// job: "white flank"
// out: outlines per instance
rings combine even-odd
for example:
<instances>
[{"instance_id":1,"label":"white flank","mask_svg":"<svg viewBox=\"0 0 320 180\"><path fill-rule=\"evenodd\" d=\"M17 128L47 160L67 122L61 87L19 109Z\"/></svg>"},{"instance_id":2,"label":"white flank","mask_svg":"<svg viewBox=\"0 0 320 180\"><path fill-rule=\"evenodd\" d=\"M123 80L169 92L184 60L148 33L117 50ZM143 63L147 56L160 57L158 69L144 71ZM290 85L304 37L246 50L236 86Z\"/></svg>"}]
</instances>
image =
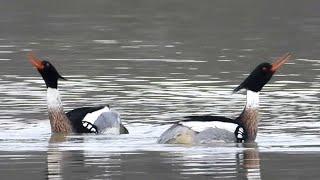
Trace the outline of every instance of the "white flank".
<instances>
[{"instance_id":1,"label":"white flank","mask_svg":"<svg viewBox=\"0 0 320 180\"><path fill-rule=\"evenodd\" d=\"M258 108L259 106L259 92L254 92L250 90L247 90L247 97L246 104L246 108Z\"/></svg>"},{"instance_id":2,"label":"white flank","mask_svg":"<svg viewBox=\"0 0 320 180\"><path fill-rule=\"evenodd\" d=\"M91 123L94 124L94 123L97 119L103 112L107 112L110 111L109 106L108 108L107 106L97 111L91 112L93 113L88 113L84 118L82 121L86 121Z\"/></svg>"},{"instance_id":3,"label":"white flank","mask_svg":"<svg viewBox=\"0 0 320 180\"><path fill-rule=\"evenodd\" d=\"M59 90L54 88L49 88L51 87L47 88L47 103L48 109L57 109L62 108L62 103L60 97Z\"/></svg>"},{"instance_id":4,"label":"white flank","mask_svg":"<svg viewBox=\"0 0 320 180\"><path fill-rule=\"evenodd\" d=\"M217 128L224 129L233 133L237 127L238 125L234 123L223 122L219 121L187 121L185 122L181 121L180 124L182 124L184 126L188 127L193 130L199 132L200 132L208 128Z\"/></svg>"},{"instance_id":5,"label":"white flank","mask_svg":"<svg viewBox=\"0 0 320 180\"><path fill-rule=\"evenodd\" d=\"M111 128L109 128L105 129L102 133L106 134L119 135L120 133L119 128L115 127Z\"/></svg>"}]
</instances>

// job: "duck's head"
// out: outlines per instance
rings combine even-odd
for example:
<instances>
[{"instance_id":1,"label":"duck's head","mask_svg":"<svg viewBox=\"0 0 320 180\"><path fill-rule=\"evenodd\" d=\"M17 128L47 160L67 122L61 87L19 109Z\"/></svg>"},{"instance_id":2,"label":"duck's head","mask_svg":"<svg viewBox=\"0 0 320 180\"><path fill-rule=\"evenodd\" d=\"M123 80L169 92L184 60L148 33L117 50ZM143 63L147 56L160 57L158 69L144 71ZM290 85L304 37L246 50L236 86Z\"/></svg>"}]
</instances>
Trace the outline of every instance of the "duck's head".
<instances>
[{"instance_id":1,"label":"duck's head","mask_svg":"<svg viewBox=\"0 0 320 180\"><path fill-rule=\"evenodd\" d=\"M53 88L57 88L58 84L58 79L64 79L65 81L65 78L60 75L55 68L50 62L46 61L42 61L37 58L32 51L28 56L30 61L33 66L37 68L38 71L43 78L43 79L45 82L48 89L48 87Z\"/></svg>"},{"instance_id":2,"label":"duck's head","mask_svg":"<svg viewBox=\"0 0 320 180\"><path fill-rule=\"evenodd\" d=\"M233 90L233 94L234 93L242 89L247 89L256 92L262 91L261 90L265 84L267 84L272 77L275 72L288 61L291 56L289 53L284 56L273 63L271 64L266 62L264 63L259 64L243 82L237 87Z\"/></svg>"}]
</instances>

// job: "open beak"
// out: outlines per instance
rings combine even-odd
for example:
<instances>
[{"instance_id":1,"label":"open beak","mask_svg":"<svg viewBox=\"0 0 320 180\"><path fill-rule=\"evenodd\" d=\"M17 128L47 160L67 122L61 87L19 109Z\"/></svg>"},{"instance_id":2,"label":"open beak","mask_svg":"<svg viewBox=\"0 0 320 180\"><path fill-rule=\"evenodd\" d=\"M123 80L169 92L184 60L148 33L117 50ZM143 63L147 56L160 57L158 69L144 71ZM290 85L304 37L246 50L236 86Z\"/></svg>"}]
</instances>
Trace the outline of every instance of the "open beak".
<instances>
[{"instance_id":1,"label":"open beak","mask_svg":"<svg viewBox=\"0 0 320 180\"><path fill-rule=\"evenodd\" d=\"M33 66L34 66L39 70L45 69L44 68L44 66L38 58L34 55L33 51L29 53L28 56L29 60Z\"/></svg>"},{"instance_id":2,"label":"open beak","mask_svg":"<svg viewBox=\"0 0 320 180\"><path fill-rule=\"evenodd\" d=\"M291 56L290 52L289 54L288 52L287 54L278 60L273 63L272 66L271 71L274 72L281 67L284 63L288 61Z\"/></svg>"}]
</instances>

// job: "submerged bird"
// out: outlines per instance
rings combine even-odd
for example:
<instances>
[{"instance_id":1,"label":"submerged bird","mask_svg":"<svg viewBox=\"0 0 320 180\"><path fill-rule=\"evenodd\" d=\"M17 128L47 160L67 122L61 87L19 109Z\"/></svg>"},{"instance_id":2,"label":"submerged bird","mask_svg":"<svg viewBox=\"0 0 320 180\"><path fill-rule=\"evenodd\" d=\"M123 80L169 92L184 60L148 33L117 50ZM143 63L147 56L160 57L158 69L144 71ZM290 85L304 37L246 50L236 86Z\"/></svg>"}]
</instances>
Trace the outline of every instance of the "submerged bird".
<instances>
[{"instance_id":1,"label":"submerged bird","mask_svg":"<svg viewBox=\"0 0 320 180\"><path fill-rule=\"evenodd\" d=\"M259 93L265 84L271 79L273 75L291 56L289 53L284 56L272 64L268 63L263 63L259 64L243 82L232 91L235 93L242 89L246 89L247 93L246 104L241 114L237 118L233 119L221 116L191 116L185 117L185 119L176 123L163 133L159 138L157 142L159 143L178 144L204 143L225 142L254 142L256 138L258 127L259 114L258 110L259 106Z\"/></svg>"},{"instance_id":2,"label":"submerged bird","mask_svg":"<svg viewBox=\"0 0 320 180\"><path fill-rule=\"evenodd\" d=\"M35 55L31 52L29 55L29 60L36 68L42 77L45 82L47 89L47 106L49 118L51 126L51 131L54 133L68 133L72 132L77 133L101 133L108 132L118 134L128 134L128 130L122 125L120 116L117 112L110 109L108 106L85 107L74 109L67 113L64 112L58 88L58 79L66 79L60 75L55 68L50 62L46 61L41 61L35 57Z\"/></svg>"}]
</instances>

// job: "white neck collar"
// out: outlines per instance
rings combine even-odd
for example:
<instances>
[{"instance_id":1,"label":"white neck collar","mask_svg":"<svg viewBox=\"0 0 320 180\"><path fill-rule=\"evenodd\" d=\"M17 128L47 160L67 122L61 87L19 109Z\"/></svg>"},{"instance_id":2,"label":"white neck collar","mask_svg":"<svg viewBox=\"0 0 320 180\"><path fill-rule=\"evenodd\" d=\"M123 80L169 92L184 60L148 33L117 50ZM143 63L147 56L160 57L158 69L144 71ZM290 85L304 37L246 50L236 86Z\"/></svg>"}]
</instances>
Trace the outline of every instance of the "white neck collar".
<instances>
[{"instance_id":1,"label":"white neck collar","mask_svg":"<svg viewBox=\"0 0 320 180\"><path fill-rule=\"evenodd\" d=\"M47 102L48 108L62 108L62 104L59 92L59 90L55 88L52 88L48 87L47 90Z\"/></svg>"},{"instance_id":2,"label":"white neck collar","mask_svg":"<svg viewBox=\"0 0 320 180\"><path fill-rule=\"evenodd\" d=\"M259 92L255 92L250 90L247 90L246 103L246 108L259 108Z\"/></svg>"}]
</instances>

